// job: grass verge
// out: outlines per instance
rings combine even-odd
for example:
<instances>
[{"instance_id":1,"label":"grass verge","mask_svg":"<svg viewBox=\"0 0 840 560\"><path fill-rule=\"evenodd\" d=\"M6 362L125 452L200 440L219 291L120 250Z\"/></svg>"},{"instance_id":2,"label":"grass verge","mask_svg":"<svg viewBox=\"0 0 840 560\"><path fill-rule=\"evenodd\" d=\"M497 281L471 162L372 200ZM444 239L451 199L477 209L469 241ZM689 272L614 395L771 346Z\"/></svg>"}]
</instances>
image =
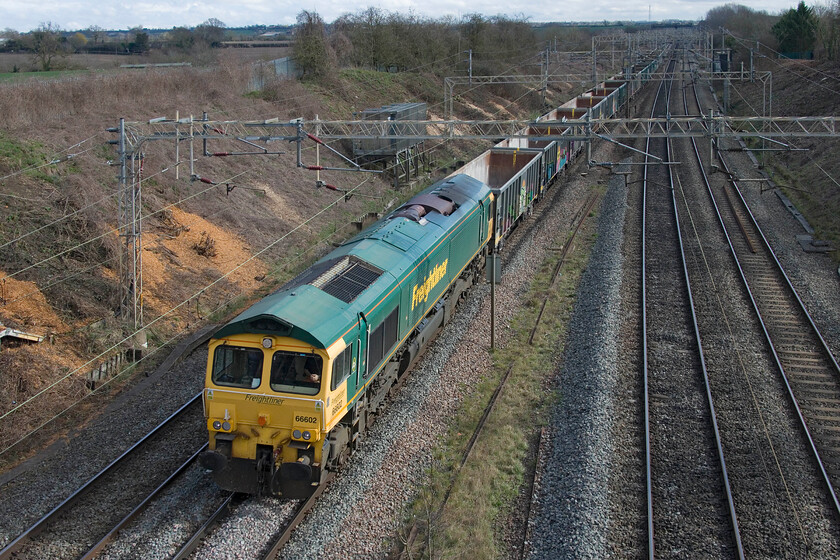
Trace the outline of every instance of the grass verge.
<instances>
[{"instance_id":1,"label":"grass verge","mask_svg":"<svg viewBox=\"0 0 840 560\"><path fill-rule=\"evenodd\" d=\"M530 499L527 486L536 460L533 449L541 427L547 423L549 411L559 397L553 389L553 380L560 365L569 321L573 308L578 284L588 262L588 256L595 239L596 224L594 211L581 229L553 287L550 287L552 273L560 253L551 251L532 281L523 304L511 322L510 338L505 346L494 353L492 370L474 392L465 398L445 440L433 452L433 466L428 473L427 482L409 508L405 531L416 520L421 530L414 546L425 549L422 556L432 558L496 558L518 553L505 538L509 525L518 514L517 499L523 492L525 503ZM512 364L513 370L467 461L459 473L457 466L486 406L504 374ZM532 346L528 346L528 339L543 300L547 295L548 301ZM443 501L451 484L448 501Z\"/></svg>"},{"instance_id":2,"label":"grass verge","mask_svg":"<svg viewBox=\"0 0 840 560\"><path fill-rule=\"evenodd\" d=\"M815 231L815 237L829 242L835 247L840 247L840 224L837 219L838 205L840 201L838 194L838 189L834 188L828 178L815 171L814 166L795 169L776 158L771 158L770 165L774 173L774 179L783 192L806 218ZM830 254L836 263L840 264L840 251L834 251Z\"/></svg>"}]
</instances>

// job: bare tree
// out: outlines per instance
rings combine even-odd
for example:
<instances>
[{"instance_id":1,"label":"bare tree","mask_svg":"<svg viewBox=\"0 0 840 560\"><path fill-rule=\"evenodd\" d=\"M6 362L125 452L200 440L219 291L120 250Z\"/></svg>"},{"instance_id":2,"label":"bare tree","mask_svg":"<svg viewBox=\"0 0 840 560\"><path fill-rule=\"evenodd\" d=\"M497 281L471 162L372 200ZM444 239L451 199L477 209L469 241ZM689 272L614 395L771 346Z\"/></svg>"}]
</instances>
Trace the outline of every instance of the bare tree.
<instances>
[{"instance_id":1,"label":"bare tree","mask_svg":"<svg viewBox=\"0 0 840 560\"><path fill-rule=\"evenodd\" d=\"M840 49L840 0L836 0L833 4L826 6L816 6L815 9L818 19L817 32L817 37L822 47L824 56L831 60L836 58Z\"/></svg>"},{"instance_id":2,"label":"bare tree","mask_svg":"<svg viewBox=\"0 0 840 560\"><path fill-rule=\"evenodd\" d=\"M92 38L95 45L101 42L103 42L106 35L106 30L101 27L96 25L92 25L87 29L88 33Z\"/></svg>"},{"instance_id":3,"label":"bare tree","mask_svg":"<svg viewBox=\"0 0 840 560\"><path fill-rule=\"evenodd\" d=\"M38 28L30 33L30 47L34 54L35 62L40 65L43 71L51 71L54 58L63 55L64 51L64 43L60 27L52 22L47 22L41 24Z\"/></svg>"},{"instance_id":4,"label":"bare tree","mask_svg":"<svg viewBox=\"0 0 840 560\"><path fill-rule=\"evenodd\" d=\"M226 24L223 22L215 18L210 18L195 28L194 33L195 37L204 42L211 47L218 47L225 38L225 32Z\"/></svg>"},{"instance_id":5,"label":"bare tree","mask_svg":"<svg viewBox=\"0 0 840 560\"><path fill-rule=\"evenodd\" d=\"M775 41L771 29L780 18L776 15L770 15L766 11L758 10L742 5L729 3L709 10L701 24L705 29L714 33L719 33L720 29L724 28L739 38L751 41L759 41L765 44L771 44ZM736 46L730 43L728 38L726 43L730 46Z\"/></svg>"},{"instance_id":6,"label":"bare tree","mask_svg":"<svg viewBox=\"0 0 840 560\"><path fill-rule=\"evenodd\" d=\"M295 40L293 48L293 55L296 64L305 77L309 76L317 78L325 76L333 65L335 56L328 42L326 30L323 20L317 13L304 10L297 15L297 26L295 30Z\"/></svg>"}]
</instances>

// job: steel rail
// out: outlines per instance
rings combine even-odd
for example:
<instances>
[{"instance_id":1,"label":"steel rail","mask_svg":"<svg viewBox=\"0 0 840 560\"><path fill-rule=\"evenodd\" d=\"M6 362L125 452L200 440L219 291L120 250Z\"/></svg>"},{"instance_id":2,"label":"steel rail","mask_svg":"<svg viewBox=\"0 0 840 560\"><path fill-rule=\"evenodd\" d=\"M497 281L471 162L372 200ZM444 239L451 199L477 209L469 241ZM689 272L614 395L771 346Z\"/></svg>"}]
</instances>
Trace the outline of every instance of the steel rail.
<instances>
[{"instance_id":1,"label":"steel rail","mask_svg":"<svg viewBox=\"0 0 840 560\"><path fill-rule=\"evenodd\" d=\"M327 474L325 481L318 485L314 493L310 497L303 501L295 515L285 528L278 535L273 541L265 553L261 556L262 560L270 560L274 559L282 548L289 540L294 529L302 522L306 515L313 507L325 489L335 477L335 473L331 472Z\"/></svg>"},{"instance_id":2,"label":"steel rail","mask_svg":"<svg viewBox=\"0 0 840 560\"><path fill-rule=\"evenodd\" d=\"M738 553L739 558L743 559L744 555L737 518L716 416L704 351L697 318L680 225L678 205L675 190L673 170L670 166L666 166L673 210L675 232L680 255L688 307L690 312L699 363L703 376L705 395L710 426L714 434L721 475L727 502L732 534ZM642 299L643 331L645 442L648 526L648 553L650 560L656 557L653 497L653 484L651 438L650 376L648 356L647 293L647 194L648 178L646 165L643 181L642 228ZM672 154L671 139L667 138L664 143L669 161ZM660 86L651 113L655 113L657 102L662 92L663 82ZM670 88L666 92L666 112L670 105ZM650 139L648 139L645 151L650 153ZM669 84L674 84L672 79Z\"/></svg>"},{"instance_id":3,"label":"steel rail","mask_svg":"<svg viewBox=\"0 0 840 560\"><path fill-rule=\"evenodd\" d=\"M89 560L96 557L115 536L122 529L141 512L142 512L155 497L190 466L195 462L201 452L208 448L208 443L205 443L198 449L164 481L144 498L134 509L121 520L103 537L80 558L83 560Z\"/></svg>"},{"instance_id":4,"label":"steel rail","mask_svg":"<svg viewBox=\"0 0 840 560\"><path fill-rule=\"evenodd\" d=\"M653 490L652 486L650 409L649 394L649 378L647 316L646 285L647 269L646 265L647 197L648 173L649 166L645 165L643 173L642 190L641 265L641 287L643 366L644 419L645 433L646 490L647 512L648 554L650 559L654 559L655 551L653 516ZM662 91L665 82L661 80L651 110L651 119L655 112L656 103ZM651 138L647 137L644 151L649 154ZM647 155L644 160L647 164Z\"/></svg>"},{"instance_id":5,"label":"steel rail","mask_svg":"<svg viewBox=\"0 0 840 560\"><path fill-rule=\"evenodd\" d=\"M171 560L181 560L187 558L193 553L200 543L203 538L210 533L211 529L221 521L225 517L230 514L232 506L236 505L243 495L231 492L216 510L193 534L190 538L178 551Z\"/></svg>"},{"instance_id":6,"label":"steel rail","mask_svg":"<svg viewBox=\"0 0 840 560\"><path fill-rule=\"evenodd\" d=\"M832 365L837 375L840 376L840 367L832 352L800 297L797 291L790 280L746 202L737 184L739 180L732 175L724 159L721 154L720 159L726 171L729 175L737 194L748 214L750 218L751 222L758 232L762 240L764 247L775 264L777 269L798 305L800 310L803 312L813 330L813 334L818 338L821 346Z\"/></svg>"},{"instance_id":7,"label":"steel rail","mask_svg":"<svg viewBox=\"0 0 840 560\"><path fill-rule=\"evenodd\" d=\"M740 530L722 444L719 426L718 424L706 361L694 303L686 257L679 225L679 214L677 208L677 199L674 193L672 181L672 195L675 213L677 217L677 227L685 279L687 286L693 325L700 355L707 400L723 479L734 538L739 558L743 560L745 556ZM691 141L696 160L704 182L708 185L708 180L695 139L692 137ZM683 105L687 114L687 96L683 88ZM669 166L668 170L670 175L671 170ZM700 108L698 99L697 107Z\"/></svg>"},{"instance_id":8,"label":"steel rail","mask_svg":"<svg viewBox=\"0 0 840 560\"><path fill-rule=\"evenodd\" d=\"M544 460L545 448L547 444L548 434L548 430L545 426L540 429L540 434L537 442L533 476L531 480L529 494L530 498L527 503L524 519L525 529L519 549L519 556L520 560L527 560L530 553L532 518L536 491L541 480L540 465L542 465Z\"/></svg>"},{"instance_id":9,"label":"steel rail","mask_svg":"<svg viewBox=\"0 0 840 560\"><path fill-rule=\"evenodd\" d=\"M530 332L528 340L528 345L533 345L533 341L535 336L549 299L550 291L553 287L560 270L576 237L586 218L600 197L597 193L593 193L581 208L580 213L581 217L568 240L565 244L559 259L553 271L546 295L544 299L534 325Z\"/></svg>"},{"instance_id":10,"label":"steel rail","mask_svg":"<svg viewBox=\"0 0 840 560\"><path fill-rule=\"evenodd\" d=\"M483 429L487 419L493 410L500 394L504 388L516 364L512 363L500 380L483 411L482 415L465 447L459 462L454 468L454 472L451 477L445 493L437 510L437 517L442 512L453 490L462 469L468 459L475 444ZM581 209L582 214L578 223L564 250L563 254L554 269L551 280L551 286L554 283L568 249L588 214L600 197L592 194ZM397 557L403 559L409 557L412 547L420 529L419 524L416 520L410 528L408 537ZM529 338L529 344L531 344L542 315L541 309ZM509 254L518 251L520 244L524 242L524 235L513 247L509 247L506 251ZM532 229L538 223L542 215L541 213L531 224ZM549 296L547 295L543 304L543 310ZM518 248L514 251L510 251L514 247Z\"/></svg>"},{"instance_id":11,"label":"steel rail","mask_svg":"<svg viewBox=\"0 0 840 560\"><path fill-rule=\"evenodd\" d=\"M714 194L710 188L709 192L721 225L726 236L729 247L750 300L781 376L787 392L796 412L801 427L810 447L812 455L821 477L825 483L835 516L840 520L840 503L829 475L826 469L816 443L810 431L803 411L795 394L789 377L779 355L767 324L761 311L731 238L726 230L725 222L719 210ZM811 326L816 337L821 343L826 356L834 368L836 374L840 375L840 368L788 277L740 192L735 181L730 174L730 180L762 241L762 247L769 255L776 266L776 271L784 279L787 287ZM728 174L730 171L721 152L717 152L718 157Z\"/></svg>"},{"instance_id":12,"label":"steel rail","mask_svg":"<svg viewBox=\"0 0 840 560\"><path fill-rule=\"evenodd\" d=\"M138 448L149 440L170 422L183 413L188 408L200 399L202 393L198 393L182 406L124 452L98 473L91 478L86 483L3 548L0 552L0 560L5 560L11 557L24 543L40 533L46 526L49 521L66 511L91 489L104 476L113 470Z\"/></svg>"}]
</instances>

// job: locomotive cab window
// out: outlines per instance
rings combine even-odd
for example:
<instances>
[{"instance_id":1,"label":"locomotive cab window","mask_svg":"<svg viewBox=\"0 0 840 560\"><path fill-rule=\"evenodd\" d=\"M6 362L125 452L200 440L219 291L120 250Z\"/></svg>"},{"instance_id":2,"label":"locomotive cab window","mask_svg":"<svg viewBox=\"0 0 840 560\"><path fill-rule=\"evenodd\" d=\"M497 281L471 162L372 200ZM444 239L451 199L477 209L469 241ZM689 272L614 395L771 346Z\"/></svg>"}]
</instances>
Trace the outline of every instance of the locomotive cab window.
<instances>
[{"instance_id":1,"label":"locomotive cab window","mask_svg":"<svg viewBox=\"0 0 840 560\"><path fill-rule=\"evenodd\" d=\"M263 363L263 353L261 349L220 345L215 350L213 359L212 380L214 384L223 386L254 389L260 386Z\"/></svg>"},{"instance_id":2,"label":"locomotive cab window","mask_svg":"<svg viewBox=\"0 0 840 560\"><path fill-rule=\"evenodd\" d=\"M323 366L323 360L319 355L284 351L277 351L272 355L270 382L270 386L273 391L306 395L315 395L320 391Z\"/></svg>"},{"instance_id":3,"label":"locomotive cab window","mask_svg":"<svg viewBox=\"0 0 840 560\"><path fill-rule=\"evenodd\" d=\"M334 359L333 366L331 384L331 390L335 390L351 373L353 356L353 345L351 344L345 348L345 350Z\"/></svg>"}]
</instances>

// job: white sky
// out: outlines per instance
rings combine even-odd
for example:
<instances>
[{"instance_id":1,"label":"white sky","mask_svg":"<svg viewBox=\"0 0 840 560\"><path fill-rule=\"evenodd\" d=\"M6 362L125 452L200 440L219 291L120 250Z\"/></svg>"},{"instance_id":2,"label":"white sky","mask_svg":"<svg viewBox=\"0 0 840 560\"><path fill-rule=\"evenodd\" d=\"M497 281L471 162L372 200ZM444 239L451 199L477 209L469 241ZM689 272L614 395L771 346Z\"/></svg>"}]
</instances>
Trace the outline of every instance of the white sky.
<instances>
[{"instance_id":1,"label":"white sky","mask_svg":"<svg viewBox=\"0 0 840 560\"><path fill-rule=\"evenodd\" d=\"M710 8L725 4L727 0L670 0L663 2L630 2L619 0L574 0L539 2L488 0L382 0L378 2L326 0L311 0L303 3L287 0L122 0L41 0L33 3L27 0L0 0L0 31L7 28L23 32L31 30L45 22L51 22L66 30L85 29L95 24L105 29L127 29L139 26L150 28L170 28L178 26L194 26L214 17L233 27L255 24L292 24L301 10L315 11L328 23L345 13L356 13L372 5L391 12L407 13L411 11L418 15L437 18L447 15L458 17L470 13L524 17L533 22L560 21L648 20L648 6L652 20L675 19L702 19ZM737 3L774 14L795 6L798 0L744 0Z\"/></svg>"}]
</instances>

